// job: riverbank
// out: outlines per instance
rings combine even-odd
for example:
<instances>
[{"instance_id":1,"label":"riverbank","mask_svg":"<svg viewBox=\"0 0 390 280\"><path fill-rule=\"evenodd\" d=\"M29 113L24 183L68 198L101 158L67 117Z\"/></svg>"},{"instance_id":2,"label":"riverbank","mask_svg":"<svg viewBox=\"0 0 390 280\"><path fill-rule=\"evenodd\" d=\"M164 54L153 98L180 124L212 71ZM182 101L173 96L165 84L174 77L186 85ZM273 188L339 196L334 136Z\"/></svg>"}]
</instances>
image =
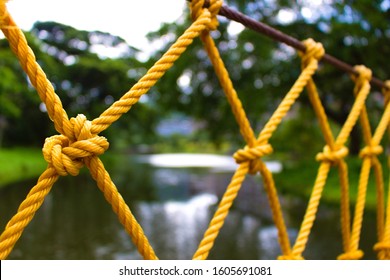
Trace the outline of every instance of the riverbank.
<instances>
[{"instance_id":1,"label":"riverbank","mask_svg":"<svg viewBox=\"0 0 390 280\"><path fill-rule=\"evenodd\" d=\"M291 165L285 164L282 173L274 175L275 182L279 192L297 195L308 199L310 197L320 164L315 161L306 160ZM329 173L323 193L321 201L333 205L340 205L340 188L339 175L336 167L332 167ZM356 201L357 193L359 182L362 161L358 156L347 158L348 170L348 174L350 197L350 201L351 205L355 205ZM366 208L374 211L376 208L377 202L375 178L372 170L368 181L366 201ZM386 163L383 160L382 164L384 176L385 197L387 197L388 187L388 172Z\"/></svg>"},{"instance_id":2,"label":"riverbank","mask_svg":"<svg viewBox=\"0 0 390 280\"><path fill-rule=\"evenodd\" d=\"M13 148L11 149L0 149L0 188L10 184L29 179L36 178L43 172L47 165L43 158L40 148ZM282 172L273 174L279 193L292 194L306 198L310 196L312 188L317 172L319 164L312 161L305 161L293 165L283 164L283 168ZM337 171L334 167L330 172L324 192L322 201L331 204L339 204L340 199L339 182ZM349 167L349 177L351 196L351 204L355 202L361 162L359 158L353 158L348 161ZM367 201L367 208L371 209L375 209L376 205L376 196L375 183L371 175L368 186ZM112 152L108 161L120 161L123 156L116 156ZM388 171L384 170L386 179Z\"/></svg>"},{"instance_id":3,"label":"riverbank","mask_svg":"<svg viewBox=\"0 0 390 280\"><path fill-rule=\"evenodd\" d=\"M14 148L10 149L0 149L0 188L12 183L38 177L45 169L47 165L43 158L41 150L37 148Z\"/></svg>"}]
</instances>

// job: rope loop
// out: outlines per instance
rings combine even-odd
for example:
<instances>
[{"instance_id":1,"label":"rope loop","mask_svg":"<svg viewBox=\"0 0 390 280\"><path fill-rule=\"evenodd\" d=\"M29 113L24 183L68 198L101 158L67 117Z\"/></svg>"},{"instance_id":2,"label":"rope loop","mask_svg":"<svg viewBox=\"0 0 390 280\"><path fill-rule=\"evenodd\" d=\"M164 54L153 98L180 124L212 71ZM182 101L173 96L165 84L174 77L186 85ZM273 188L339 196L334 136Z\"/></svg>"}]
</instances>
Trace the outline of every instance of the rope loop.
<instances>
[{"instance_id":1,"label":"rope loop","mask_svg":"<svg viewBox=\"0 0 390 280\"><path fill-rule=\"evenodd\" d=\"M338 260L358 260L362 258L364 254L362 250L355 250L353 251L348 252L341 254L338 258Z\"/></svg>"},{"instance_id":2,"label":"rope loop","mask_svg":"<svg viewBox=\"0 0 390 280\"><path fill-rule=\"evenodd\" d=\"M250 166L249 171L250 174L255 174L259 171L260 167L260 163L259 161L261 157L271 154L273 151L272 145L268 144L263 144L265 145L260 145L253 147L249 147L247 146L243 149L238 150L233 156L234 160L235 158L236 163L240 164L246 162L250 162Z\"/></svg>"},{"instance_id":3,"label":"rope loop","mask_svg":"<svg viewBox=\"0 0 390 280\"><path fill-rule=\"evenodd\" d=\"M383 153L383 147L379 145L377 146L367 146L362 149L359 154L359 155L361 158L370 157L375 157Z\"/></svg>"},{"instance_id":4,"label":"rope loop","mask_svg":"<svg viewBox=\"0 0 390 280\"><path fill-rule=\"evenodd\" d=\"M355 82L357 86L359 86L363 85L364 82L369 81L371 80L372 76L372 72L370 69L363 65L358 65L354 67L354 69L358 74L358 76L354 75L351 76L351 79Z\"/></svg>"},{"instance_id":5,"label":"rope loop","mask_svg":"<svg viewBox=\"0 0 390 280\"><path fill-rule=\"evenodd\" d=\"M379 243L375 244L374 249L378 254L378 258L381 260L389 260L390 258L390 242L383 241L381 242L377 242Z\"/></svg>"},{"instance_id":6,"label":"rope loop","mask_svg":"<svg viewBox=\"0 0 390 280\"><path fill-rule=\"evenodd\" d=\"M91 126L91 122L87 120L84 115L79 115L75 118L72 118L70 121L73 126L74 138L77 140L70 139L66 136L62 135L56 135L46 139L43 149L43 156L50 166L54 167L58 174L62 176L70 175L75 176L79 175L79 171L84 165L84 158L98 156L104 153L108 149L109 144L105 137L94 135L90 132Z\"/></svg>"},{"instance_id":7,"label":"rope loop","mask_svg":"<svg viewBox=\"0 0 390 280\"><path fill-rule=\"evenodd\" d=\"M336 164L339 162L348 155L349 151L345 146L332 150L328 145L326 145L323 150L323 152L317 154L316 159L318 161L324 161L328 162L332 164Z\"/></svg>"},{"instance_id":8,"label":"rope loop","mask_svg":"<svg viewBox=\"0 0 390 280\"><path fill-rule=\"evenodd\" d=\"M307 39L302 42L305 46L307 51L303 52L299 52L300 57L301 55L302 61L302 66L305 67L308 65L311 59L314 59L318 61L321 60L325 53L325 50L322 44L320 43L315 42L313 39L309 38L310 39Z\"/></svg>"},{"instance_id":9,"label":"rope loop","mask_svg":"<svg viewBox=\"0 0 390 280\"><path fill-rule=\"evenodd\" d=\"M386 250L390 252L390 242L377 242L379 243L375 244L374 249L375 251L379 251Z\"/></svg>"},{"instance_id":10,"label":"rope loop","mask_svg":"<svg viewBox=\"0 0 390 280\"><path fill-rule=\"evenodd\" d=\"M209 5L210 6L206 7L206 1L204 0L192 0L190 4L192 21L193 20L194 21L202 15L205 11L209 13L210 15L210 22L208 25L208 29L211 30L216 30L219 24L219 22L217 16L222 6L223 2L222 0L213 0L209 1Z\"/></svg>"}]
</instances>

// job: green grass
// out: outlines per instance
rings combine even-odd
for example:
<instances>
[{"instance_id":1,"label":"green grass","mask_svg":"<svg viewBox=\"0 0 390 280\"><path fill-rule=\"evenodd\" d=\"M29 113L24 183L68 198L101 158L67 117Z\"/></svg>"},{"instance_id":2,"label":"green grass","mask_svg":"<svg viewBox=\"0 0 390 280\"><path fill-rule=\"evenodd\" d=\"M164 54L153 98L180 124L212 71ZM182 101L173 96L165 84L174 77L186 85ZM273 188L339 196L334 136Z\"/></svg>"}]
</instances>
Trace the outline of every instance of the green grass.
<instances>
[{"instance_id":1,"label":"green grass","mask_svg":"<svg viewBox=\"0 0 390 280\"><path fill-rule=\"evenodd\" d=\"M10 149L0 149L0 188L8 184L20 181L37 177L44 171L47 165L43 158L41 150L37 148L14 148Z\"/></svg>"},{"instance_id":2,"label":"green grass","mask_svg":"<svg viewBox=\"0 0 390 280\"><path fill-rule=\"evenodd\" d=\"M10 149L0 149L0 188L8 184L24 180L38 177L45 169L47 165L39 148L14 148ZM281 193L287 193L309 198L318 171L319 163L313 160L303 160L299 162L289 163L284 162L284 168L282 172L274 175L276 186ZM333 204L339 204L340 198L340 186L337 168L332 167L327 180L322 199L322 202ZM350 157L347 161L349 169L350 197L352 205L355 202L361 165L361 159L354 157ZM376 203L376 190L373 173L370 177L368 185L367 200L366 207L369 209L375 209ZM384 167L385 187L387 192L387 185L388 171ZM112 157L106 156L109 160ZM386 166L384 161L382 166Z\"/></svg>"},{"instance_id":3,"label":"green grass","mask_svg":"<svg viewBox=\"0 0 390 280\"><path fill-rule=\"evenodd\" d=\"M293 194L307 198L310 196L317 174L320 163L313 160L306 160L298 163L290 164L286 164L282 172L274 175L276 185L281 192ZM322 197L322 201L329 204L340 204L340 185L337 167L331 167ZM357 157L351 157L347 160L348 168L348 174L350 193L350 200L353 205L356 201L356 197L359 180L360 171L362 163L361 159ZM376 198L376 189L373 171L371 170L369 182L368 181L366 207L371 210L375 209L377 201ZM384 168L385 192L387 191L387 184L388 172L386 168ZM385 162L383 162L382 167L386 166Z\"/></svg>"}]
</instances>

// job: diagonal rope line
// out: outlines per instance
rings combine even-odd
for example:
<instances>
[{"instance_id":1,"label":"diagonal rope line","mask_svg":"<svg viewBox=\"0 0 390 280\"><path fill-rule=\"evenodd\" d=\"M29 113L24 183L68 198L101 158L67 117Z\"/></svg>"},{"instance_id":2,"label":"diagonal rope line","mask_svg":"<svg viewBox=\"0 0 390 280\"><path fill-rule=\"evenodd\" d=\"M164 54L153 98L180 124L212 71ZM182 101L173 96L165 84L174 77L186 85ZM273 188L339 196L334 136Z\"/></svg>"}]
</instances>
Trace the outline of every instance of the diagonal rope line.
<instances>
[{"instance_id":1,"label":"diagonal rope line","mask_svg":"<svg viewBox=\"0 0 390 280\"><path fill-rule=\"evenodd\" d=\"M97 135L130 109L164 74L173 64L193 41L210 23L210 13L206 11L196 20L166 53L130 91L124 94L122 98L105 111L100 117L91 122L82 115L69 120L59 98L55 93L52 85L35 59L35 55L29 46L23 33L16 25L2 1L0 5L0 25L10 44L11 48L18 58L21 64L48 110L49 117L53 120L56 130L62 134L47 139L43 150L44 156L49 164L48 168L38 180L37 184L28 195L16 214L8 224L0 238L0 255L2 259L6 258L14 246L24 230L42 204L46 196L59 175L65 176L69 174L76 176L85 163L88 167L93 177L109 203L131 237L141 255L146 259L157 259L157 258L142 229L119 193L102 163L98 158L108 147L108 143L105 138ZM51 173L49 180L46 173Z\"/></svg>"},{"instance_id":2,"label":"diagonal rope line","mask_svg":"<svg viewBox=\"0 0 390 280\"><path fill-rule=\"evenodd\" d=\"M352 67L324 53L322 46L310 39L303 42L297 40L236 12L223 5L221 0L191 0L191 8L192 24L134 86L93 121L89 121L82 115L69 119L52 85L39 65L23 33L14 22L5 5L6 1L0 1L0 27L10 43L10 47L18 58L23 68L48 110L48 114L59 134L46 139L43 149L43 155L49 166L42 174L0 236L0 259L6 258L44 201L59 176L78 175L80 169L86 165L95 181L142 256L146 259L158 259L142 229L113 182L99 157L108 149L109 143L105 138L98 135L131 109L141 96L149 91L184 52L196 37L200 36L218 77L247 146L233 154L239 166L227 188L193 259L206 259L216 240L247 174L261 173L272 212L274 222L277 228L282 254L278 259L301 259L314 223L322 194L331 166L338 165L341 190L341 221L344 252L338 259L360 259L364 253L359 249L359 244L370 169L374 170L377 192L377 218L378 242L375 246L379 259L390 259L390 203L388 198L386 213L383 180L383 171L377 156L383 152L380 143L390 122L389 90L390 85L372 77L370 70L362 66ZM210 33L218 27L218 13L239 21L246 26L266 34L273 38L292 45L301 51L302 67L301 73L256 139L255 135ZM274 149L268 142L305 87L317 118L326 143L323 152L317 155L317 159L321 162L302 224L293 248L291 248L276 188L272 174L261 158L272 153ZM331 63L344 70L353 74L355 101L349 115L335 140L326 115L313 80L320 59ZM344 147L359 117L366 146L360 151L363 162L360 175L355 213L352 228L350 224L348 168L344 158L348 153L348 149ZM373 136L370 127L365 101L370 91L370 82L383 88L386 99L386 108Z\"/></svg>"}]
</instances>

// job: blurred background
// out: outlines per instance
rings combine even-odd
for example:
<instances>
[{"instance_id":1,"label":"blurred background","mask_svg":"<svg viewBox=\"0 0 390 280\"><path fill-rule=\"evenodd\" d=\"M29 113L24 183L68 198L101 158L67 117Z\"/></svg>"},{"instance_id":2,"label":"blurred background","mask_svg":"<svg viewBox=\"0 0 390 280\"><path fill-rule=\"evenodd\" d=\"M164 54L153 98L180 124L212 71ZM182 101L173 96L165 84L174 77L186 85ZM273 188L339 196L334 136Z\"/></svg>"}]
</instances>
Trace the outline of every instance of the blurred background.
<instances>
[{"instance_id":1,"label":"blurred background","mask_svg":"<svg viewBox=\"0 0 390 280\"><path fill-rule=\"evenodd\" d=\"M189 259L194 253L220 198L236 167L230 156L245 144L200 40L195 40L174 66L131 110L102 134L110 141L110 150L102 158L115 183L144 228L159 257L169 259ZM80 24L79 16L64 12L60 7L51 7L67 17L61 18L39 16L22 26L39 63L54 86L69 116L83 113L91 120L97 117L134 84L184 31L191 23L188 7L184 0L171 0L168 4L176 9L170 18L158 18L154 4L161 1L151 1L148 8L129 8L128 17L142 15L136 24L127 24L126 19L115 15L127 1L112 1L113 12L104 16L93 12L95 6L106 6L92 1L83 9L63 1L75 11L84 11L83 24L94 21L109 25L120 19L121 30ZM278 0L244 1L225 0L226 4L257 20L268 24L300 40L311 38L323 44L326 52L352 65L363 64L372 69L377 78L384 80L389 78L387 58L390 54L390 0L334 1L330 0L302 1ZM18 243L10 258L23 259L108 259L139 258L133 245L88 173L75 178L61 178ZM0 39L0 225L2 230L46 166L40 152L46 138L56 133L43 104L9 48L7 40ZM300 61L295 50L220 17L220 27L212 34L256 134L260 131L300 73ZM276 152L265 158L274 174L291 238L296 236L319 165L314 156L322 150L325 143L307 96L303 93L270 141ZM249 176L210 257L218 259L275 259L279 253L277 236L260 178ZM331 172L305 258L334 259L342 250L339 220L339 186L336 172ZM335 136L347 117L353 103L353 84L349 75L323 63L314 78ZM375 242L375 188L372 179L369 183L366 220L361 244L366 253L365 258L376 258L371 249ZM348 159L352 202L355 195L361 163L358 154L363 144L358 124L351 134L349 143L350 155ZM376 127L383 111L384 100L380 89L373 88L367 102L372 128ZM13 0L9 5L17 23L27 9L19 10L17 6L32 1ZM141 36L131 33L149 22L155 21ZM388 176L386 158L382 154L386 180ZM129 37L140 38L132 43Z\"/></svg>"}]
</instances>

